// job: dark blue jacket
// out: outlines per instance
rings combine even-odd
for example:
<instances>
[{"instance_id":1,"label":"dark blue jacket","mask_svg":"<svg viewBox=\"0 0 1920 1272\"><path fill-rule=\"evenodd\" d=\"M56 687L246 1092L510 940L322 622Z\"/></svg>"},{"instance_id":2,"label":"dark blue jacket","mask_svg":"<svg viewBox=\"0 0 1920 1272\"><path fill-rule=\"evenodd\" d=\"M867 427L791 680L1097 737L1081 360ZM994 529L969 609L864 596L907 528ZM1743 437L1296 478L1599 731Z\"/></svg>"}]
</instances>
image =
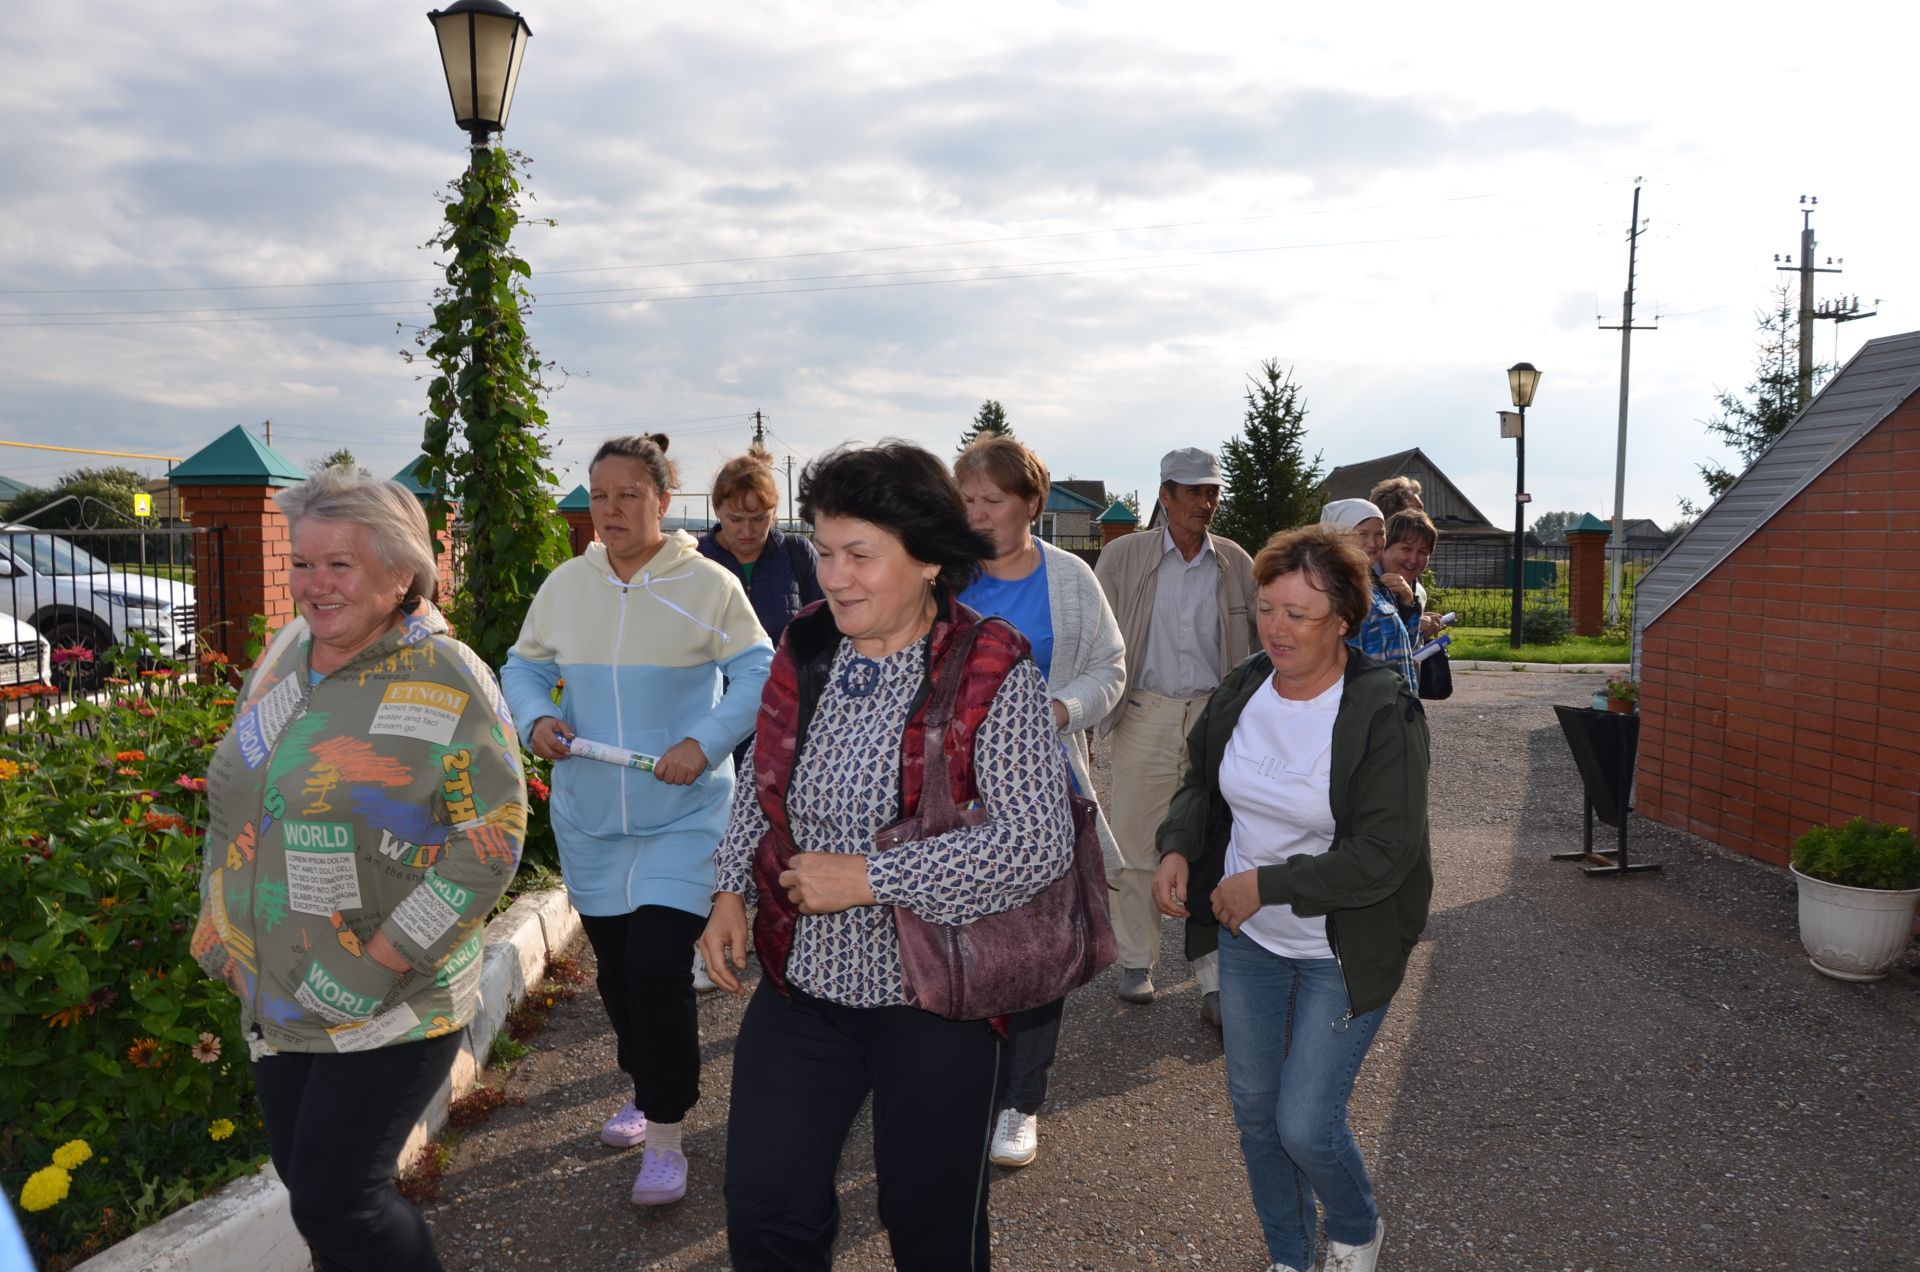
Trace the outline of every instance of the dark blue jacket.
<instances>
[{"instance_id":1,"label":"dark blue jacket","mask_svg":"<svg viewBox=\"0 0 1920 1272\"><path fill-rule=\"evenodd\" d=\"M714 526L697 540L698 551L742 579L752 608L776 648L789 621L806 605L824 598L817 577L817 556L810 540L798 535L788 536L775 527L754 566L751 584L745 583L740 562L717 539L718 526Z\"/></svg>"}]
</instances>

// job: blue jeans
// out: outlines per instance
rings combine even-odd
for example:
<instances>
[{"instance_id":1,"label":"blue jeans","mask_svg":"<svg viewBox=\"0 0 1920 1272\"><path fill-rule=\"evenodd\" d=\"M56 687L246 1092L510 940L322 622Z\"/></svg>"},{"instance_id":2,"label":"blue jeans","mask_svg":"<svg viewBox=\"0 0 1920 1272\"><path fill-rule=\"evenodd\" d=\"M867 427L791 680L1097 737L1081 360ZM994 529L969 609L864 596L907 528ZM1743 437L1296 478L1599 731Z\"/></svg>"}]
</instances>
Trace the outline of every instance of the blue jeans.
<instances>
[{"instance_id":1,"label":"blue jeans","mask_svg":"<svg viewBox=\"0 0 1920 1272\"><path fill-rule=\"evenodd\" d=\"M1311 1268L1316 1248L1315 1194L1325 1208L1327 1238L1359 1245L1372 1240L1379 1218L1372 1187L1348 1122L1348 1102L1360 1067L1387 1009L1383 1006L1347 1021L1348 996L1337 960L1297 960L1274 955L1248 936L1236 937L1222 927L1219 935L1221 1003L1229 1088L1255 1206L1272 1260L1299 1269Z\"/></svg>"}]
</instances>

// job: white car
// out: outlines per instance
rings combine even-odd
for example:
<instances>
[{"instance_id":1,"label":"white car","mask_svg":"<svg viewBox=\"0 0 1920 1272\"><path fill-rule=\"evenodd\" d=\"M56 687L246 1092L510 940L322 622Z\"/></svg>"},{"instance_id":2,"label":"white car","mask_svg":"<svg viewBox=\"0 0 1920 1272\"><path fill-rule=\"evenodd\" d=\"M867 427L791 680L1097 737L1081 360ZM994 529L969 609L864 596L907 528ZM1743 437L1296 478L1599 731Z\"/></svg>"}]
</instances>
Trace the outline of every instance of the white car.
<instances>
[{"instance_id":1,"label":"white car","mask_svg":"<svg viewBox=\"0 0 1920 1272\"><path fill-rule=\"evenodd\" d=\"M50 644L28 623L0 613L0 688L24 684L50 684Z\"/></svg>"},{"instance_id":2,"label":"white car","mask_svg":"<svg viewBox=\"0 0 1920 1272\"><path fill-rule=\"evenodd\" d=\"M133 643L135 633L144 633L161 655L190 658L194 655L195 588L185 582L115 569L57 533L19 525L0 525L0 613L29 622L53 648L84 644L98 656L112 645Z\"/></svg>"}]
</instances>

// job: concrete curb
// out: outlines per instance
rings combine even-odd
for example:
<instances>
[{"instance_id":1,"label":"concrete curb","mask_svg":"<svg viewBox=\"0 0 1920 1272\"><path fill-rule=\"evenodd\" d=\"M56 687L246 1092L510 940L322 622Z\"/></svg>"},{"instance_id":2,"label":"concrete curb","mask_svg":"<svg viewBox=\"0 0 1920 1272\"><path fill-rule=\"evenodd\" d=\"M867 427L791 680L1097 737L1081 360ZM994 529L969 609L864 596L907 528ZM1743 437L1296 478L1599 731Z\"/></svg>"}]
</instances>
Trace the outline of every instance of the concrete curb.
<instances>
[{"instance_id":1,"label":"concrete curb","mask_svg":"<svg viewBox=\"0 0 1920 1272\"><path fill-rule=\"evenodd\" d=\"M311 1253L293 1225L286 1192L270 1164L259 1174L238 1180L79 1265L75 1272L308 1272ZM562 888L523 895L487 925L478 1005L450 1075L407 1140L401 1159L403 1166L411 1162L447 1121L449 1103L472 1089L509 1011L540 979L550 956L563 950L582 932L581 922Z\"/></svg>"}]
</instances>

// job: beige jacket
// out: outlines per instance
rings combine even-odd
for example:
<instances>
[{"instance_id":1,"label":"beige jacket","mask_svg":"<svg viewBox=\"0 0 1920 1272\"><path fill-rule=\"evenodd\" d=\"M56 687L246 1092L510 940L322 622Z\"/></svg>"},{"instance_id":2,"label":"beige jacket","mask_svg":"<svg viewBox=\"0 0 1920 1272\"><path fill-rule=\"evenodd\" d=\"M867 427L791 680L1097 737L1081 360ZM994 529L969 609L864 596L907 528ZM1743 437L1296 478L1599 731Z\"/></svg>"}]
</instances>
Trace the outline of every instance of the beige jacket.
<instances>
[{"instance_id":1,"label":"beige jacket","mask_svg":"<svg viewBox=\"0 0 1920 1272\"><path fill-rule=\"evenodd\" d=\"M1100 554L1095 573L1120 626L1127 653L1126 694L1135 691L1151 623L1157 572L1164 550L1164 528L1127 535L1105 546ZM1248 657L1257 646L1252 559L1237 543L1216 535L1209 535L1219 573L1215 594L1220 618L1220 665L1223 675ZM1125 694L1098 727L1102 737L1112 731L1125 705Z\"/></svg>"}]
</instances>

